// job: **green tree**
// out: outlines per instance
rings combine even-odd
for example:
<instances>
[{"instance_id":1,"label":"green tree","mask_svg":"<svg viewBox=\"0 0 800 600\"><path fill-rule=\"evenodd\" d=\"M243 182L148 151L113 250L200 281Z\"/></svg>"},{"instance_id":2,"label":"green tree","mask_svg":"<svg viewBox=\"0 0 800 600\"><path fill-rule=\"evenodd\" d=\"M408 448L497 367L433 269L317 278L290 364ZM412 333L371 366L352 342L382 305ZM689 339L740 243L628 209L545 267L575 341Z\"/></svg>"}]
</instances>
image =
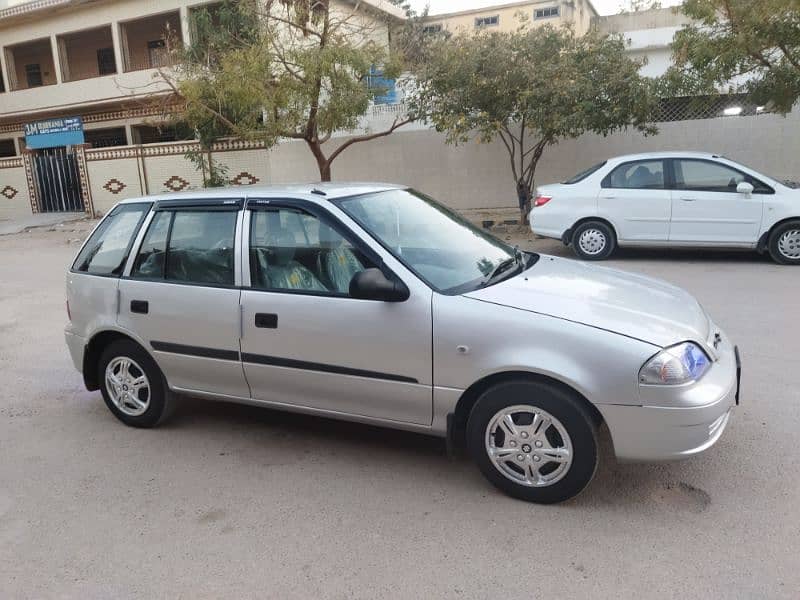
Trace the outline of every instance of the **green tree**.
<instances>
[{"instance_id":1,"label":"green tree","mask_svg":"<svg viewBox=\"0 0 800 600\"><path fill-rule=\"evenodd\" d=\"M195 12L193 43L182 50L179 65L172 73L161 73L185 105L180 118L196 129L203 150L219 138L228 136L263 141L269 148L283 139L303 140L315 158L321 181L331 180L331 165L340 154L352 145L388 135L412 120L407 117L399 117L387 128L380 131L364 131L341 141L331 140L334 132L356 130L373 97L384 91L369 85L370 76L378 67L386 78L396 77L403 62L389 48L381 13L371 12L358 2L348 7L325 0L226 0L219 6ZM213 165L203 166L214 174Z\"/></svg>"},{"instance_id":2,"label":"green tree","mask_svg":"<svg viewBox=\"0 0 800 600\"><path fill-rule=\"evenodd\" d=\"M756 103L770 106L781 113L789 112L800 96L800 2L796 0L686 0L682 7L683 13L697 22L678 31L673 42L674 65L664 77L665 87L670 93L684 95L716 93L720 91L737 91L735 79L739 78L740 89L749 94Z\"/></svg>"},{"instance_id":3,"label":"green tree","mask_svg":"<svg viewBox=\"0 0 800 600\"><path fill-rule=\"evenodd\" d=\"M638 74L641 63L626 57L623 39L592 33L578 37L568 28L543 27L528 29L523 26L517 32L464 35L436 41L428 62L419 72L416 92L410 100L412 112L427 115L438 131L446 132L447 143L458 144L474 139L485 144L499 138L508 152L510 171L521 199L522 218L527 216L537 165L545 149L563 139L574 138L588 131L606 135L629 125L648 134L656 131L647 123L655 104L649 81Z\"/></svg>"}]
</instances>

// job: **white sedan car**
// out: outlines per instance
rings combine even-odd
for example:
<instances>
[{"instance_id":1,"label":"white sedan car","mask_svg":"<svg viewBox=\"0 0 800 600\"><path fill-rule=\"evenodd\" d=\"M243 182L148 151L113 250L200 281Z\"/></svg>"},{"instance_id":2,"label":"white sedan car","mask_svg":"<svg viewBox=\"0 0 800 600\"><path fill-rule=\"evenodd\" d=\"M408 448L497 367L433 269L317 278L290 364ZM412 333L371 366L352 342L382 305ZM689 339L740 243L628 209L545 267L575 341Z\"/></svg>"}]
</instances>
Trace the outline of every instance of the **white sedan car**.
<instances>
[{"instance_id":1,"label":"white sedan car","mask_svg":"<svg viewBox=\"0 0 800 600\"><path fill-rule=\"evenodd\" d=\"M718 155L692 152L660 152L615 157L587 169L561 184L548 185L538 188L530 218L532 231L538 235L562 240L583 260L600 260L608 258L617 246L740 248L768 252L777 263L800 265L800 190Z\"/></svg>"}]
</instances>

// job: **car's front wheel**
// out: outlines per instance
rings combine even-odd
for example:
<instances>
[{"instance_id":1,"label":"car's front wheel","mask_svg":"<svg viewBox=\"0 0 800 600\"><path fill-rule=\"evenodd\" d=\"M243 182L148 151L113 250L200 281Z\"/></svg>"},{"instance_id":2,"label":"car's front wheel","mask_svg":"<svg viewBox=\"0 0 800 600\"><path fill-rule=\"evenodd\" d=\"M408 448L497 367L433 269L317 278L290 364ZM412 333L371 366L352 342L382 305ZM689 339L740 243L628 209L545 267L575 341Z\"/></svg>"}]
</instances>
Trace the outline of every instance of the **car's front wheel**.
<instances>
[{"instance_id":1,"label":"car's front wheel","mask_svg":"<svg viewBox=\"0 0 800 600\"><path fill-rule=\"evenodd\" d=\"M484 392L473 407L467 425L467 444L471 455L487 479L512 497L536 503L556 503L572 498L584 489L595 475L598 459L596 423L580 397L563 388L545 383L519 378L498 383Z\"/></svg>"},{"instance_id":2,"label":"car's front wheel","mask_svg":"<svg viewBox=\"0 0 800 600\"><path fill-rule=\"evenodd\" d=\"M572 234L571 246L576 255L583 260L604 260L611 256L615 249L616 245L616 237L612 228L607 224L601 221L587 221L577 226L574 230Z\"/></svg>"},{"instance_id":3,"label":"car's front wheel","mask_svg":"<svg viewBox=\"0 0 800 600\"><path fill-rule=\"evenodd\" d=\"M774 261L780 264L791 265L800 265L800 220L795 220L783 224L777 227L772 233L769 240L769 252Z\"/></svg>"},{"instance_id":4,"label":"car's front wheel","mask_svg":"<svg viewBox=\"0 0 800 600\"><path fill-rule=\"evenodd\" d=\"M173 407L173 397L167 386L161 371L149 354L137 344L129 340L117 340L109 345L102 354L98 367L98 378L105 403L114 415L126 425L145 428L156 426L168 417Z\"/></svg>"}]
</instances>

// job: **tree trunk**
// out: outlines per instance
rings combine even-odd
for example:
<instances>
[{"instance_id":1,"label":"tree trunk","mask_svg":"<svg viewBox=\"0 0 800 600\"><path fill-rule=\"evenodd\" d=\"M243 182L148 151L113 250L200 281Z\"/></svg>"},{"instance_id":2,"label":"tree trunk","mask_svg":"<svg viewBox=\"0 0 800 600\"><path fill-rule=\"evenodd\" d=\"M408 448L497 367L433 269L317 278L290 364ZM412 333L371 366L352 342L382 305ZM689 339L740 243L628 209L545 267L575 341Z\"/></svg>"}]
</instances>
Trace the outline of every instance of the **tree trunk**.
<instances>
[{"instance_id":1,"label":"tree trunk","mask_svg":"<svg viewBox=\"0 0 800 600\"><path fill-rule=\"evenodd\" d=\"M331 181L331 162L324 154L320 143L315 140L310 141L306 140L309 147L316 160L320 176L320 181L325 182Z\"/></svg>"},{"instance_id":2,"label":"tree trunk","mask_svg":"<svg viewBox=\"0 0 800 600\"><path fill-rule=\"evenodd\" d=\"M531 208L531 188L525 180L521 178L517 183L517 190L520 213L520 226L525 227L527 223L527 218Z\"/></svg>"}]
</instances>

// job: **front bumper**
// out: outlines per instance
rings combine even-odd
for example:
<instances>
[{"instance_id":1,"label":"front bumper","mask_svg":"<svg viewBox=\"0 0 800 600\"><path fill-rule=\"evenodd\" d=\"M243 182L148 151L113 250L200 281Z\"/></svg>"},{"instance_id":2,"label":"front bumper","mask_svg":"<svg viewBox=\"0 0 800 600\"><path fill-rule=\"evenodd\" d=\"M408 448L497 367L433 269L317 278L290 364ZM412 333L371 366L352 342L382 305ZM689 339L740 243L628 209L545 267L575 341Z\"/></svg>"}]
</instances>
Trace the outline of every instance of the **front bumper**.
<instances>
[{"instance_id":1,"label":"front bumper","mask_svg":"<svg viewBox=\"0 0 800 600\"><path fill-rule=\"evenodd\" d=\"M79 336L67 329L65 332L65 338L74 366L79 372L83 372L83 358L85 350L86 339L80 336Z\"/></svg>"},{"instance_id":2,"label":"front bumper","mask_svg":"<svg viewBox=\"0 0 800 600\"><path fill-rule=\"evenodd\" d=\"M735 406L738 402L739 380L738 354L734 346L725 338L720 346L718 359L701 380L688 386L643 386L642 396L647 402L640 406L622 405L596 405L609 428L617 457L620 461L658 461L683 459L705 451L716 443L725 429Z\"/></svg>"}]
</instances>

